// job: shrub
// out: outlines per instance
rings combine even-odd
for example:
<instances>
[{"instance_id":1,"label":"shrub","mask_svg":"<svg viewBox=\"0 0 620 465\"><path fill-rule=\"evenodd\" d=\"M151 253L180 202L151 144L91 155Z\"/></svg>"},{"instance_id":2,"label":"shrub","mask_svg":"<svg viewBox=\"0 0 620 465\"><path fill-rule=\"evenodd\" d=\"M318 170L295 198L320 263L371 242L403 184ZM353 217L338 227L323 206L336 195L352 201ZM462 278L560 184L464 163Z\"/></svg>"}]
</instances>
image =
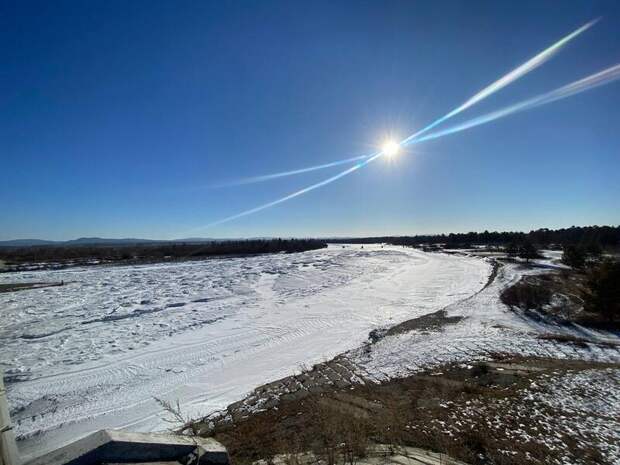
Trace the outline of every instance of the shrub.
<instances>
[{"instance_id":1,"label":"shrub","mask_svg":"<svg viewBox=\"0 0 620 465\"><path fill-rule=\"evenodd\" d=\"M599 314L608 321L613 322L620 321L620 262L616 262L609 260L605 260L599 265L591 269L588 275L586 283L586 289L583 293L584 303L584 310Z\"/></svg>"},{"instance_id":2,"label":"shrub","mask_svg":"<svg viewBox=\"0 0 620 465\"><path fill-rule=\"evenodd\" d=\"M490 369L489 365L481 362L474 365L471 370L471 374L472 376L477 378L481 376L487 375L489 373Z\"/></svg>"},{"instance_id":3,"label":"shrub","mask_svg":"<svg viewBox=\"0 0 620 465\"><path fill-rule=\"evenodd\" d=\"M509 257L514 258L518 255L519 251L519 247L517 243L513 242L512 242L505 247L505 252Z\"/></svg>"},{"instance_id":4,"label":"shrub","mask_svg":"<svg viewBox=\"0 0 620 465\"><path fill-rule=\"evenodd\" d=\"M329 398L320 398L315 401L312 412L313 416L313 425L318 428L314 433L314 440L312 444L312 448L317 457L321 458L328 465L335 465L340 454L345 464L354 465L357 459L366 455L370 439L370 426L367 419L341 409L332 404Z\"/></svg>"},{"instance_id":5,"label":"shrub","mask_svg":"<svg viewBox=\"0 0 620 465\"><path fill-rule=\"evenodd\" d=\"M519 248L518 254L519 258L525 259L528 263L530 259L540 258L538 251L534 245L530 242L524 242Z\"/></svg>"},{"instance_id":6,"label":"shrub","mask_svg":"<svg viewBox=\"0 0 620 465\"><path fill-rule=\"evenodd\" d=\"M543 286L531 284L524 280L523 280L508 288L502 292L501 297L502 302L509 306L518 307L525 310L532 309L538 309L550 302L552 294L549 288Z\"/></svg>"},{"instance_id":7,"label":"shrub","mask_svg":"<svg viewBox=\"0 0 620 465\"><path fill-rule=\"evenodd\" d=\"M570 245L563 248L562 263L575 269L584 269L586 262L586 255L584 249L580 247L574 245Z\"/></svg>"},{"instance_id":8,"label":"shrub","mask_svg":"<svg viewBox=\"0 0 620 465\"><path fill-rule=\"evenodd\" d=\"M591 259L596 260L600 259L602 255L602 249L599 243L595 242L592 242L585 246L585 252L587 256Z\"/></svg>"}]
</instances>

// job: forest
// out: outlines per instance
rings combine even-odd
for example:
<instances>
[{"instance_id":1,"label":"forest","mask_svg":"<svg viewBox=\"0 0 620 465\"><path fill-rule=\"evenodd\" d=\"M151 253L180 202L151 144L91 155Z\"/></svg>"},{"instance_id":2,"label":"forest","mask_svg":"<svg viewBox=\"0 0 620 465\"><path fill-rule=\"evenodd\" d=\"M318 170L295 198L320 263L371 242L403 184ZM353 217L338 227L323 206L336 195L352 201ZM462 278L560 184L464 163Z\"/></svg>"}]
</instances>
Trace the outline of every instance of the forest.
<instances>
[{"instance_id":1,"label":"forest","mask_svg":"<svg viewBox=\"0 0 620 465\"><path fill-rule=\"evenodd\" d=\"M535 244L539 248L554 246L559 248L569 245L589 245L594 244L606 249L615 248L620 244L620 226L591 226L581 227L571 226L573 227L554 230L545 228L524 232L502 232L492 231L442 234L432 235L398 236L369 237L361 238L345 238L329 239L328 242L335 243L383 243L412 246L434 244L441 244L451 248L467 248L478 245L497 246L505 246L512 243L520 244L527 243Z\"/></svg>"}]
</instances>

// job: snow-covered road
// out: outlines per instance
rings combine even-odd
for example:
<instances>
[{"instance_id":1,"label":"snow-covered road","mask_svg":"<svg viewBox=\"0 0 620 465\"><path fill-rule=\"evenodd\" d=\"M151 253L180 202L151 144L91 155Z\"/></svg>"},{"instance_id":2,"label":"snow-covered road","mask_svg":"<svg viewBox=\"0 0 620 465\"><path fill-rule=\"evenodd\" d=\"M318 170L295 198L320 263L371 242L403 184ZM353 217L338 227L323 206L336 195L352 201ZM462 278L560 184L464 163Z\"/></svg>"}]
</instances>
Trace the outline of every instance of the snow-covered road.
<instances>
[{"instance_id":1,"label":"snow-covered road","mask_svg":"<svg viewBox=\"0 0 620 465\"><path fill-rule=\"evenodd\" d=\"M485 260L385 246L331 246L327 249L294 254L285 254L130 267L97 267L0 275L0 282L65 281L65 286L0 294L0 325L1 363L12 379L22 379L8 387L18 434L26 439L19 444L25 454L36 454L103 427L126 427L136 430L162 429L161 410L153 398L179 399L186 413L193 416L221 408L242 397L255 386L288 375L302 364L311 364L359 346L373 329L384 327L440 309L474 294L485 285L491 268Z\"/></svg>"}]
</instances>

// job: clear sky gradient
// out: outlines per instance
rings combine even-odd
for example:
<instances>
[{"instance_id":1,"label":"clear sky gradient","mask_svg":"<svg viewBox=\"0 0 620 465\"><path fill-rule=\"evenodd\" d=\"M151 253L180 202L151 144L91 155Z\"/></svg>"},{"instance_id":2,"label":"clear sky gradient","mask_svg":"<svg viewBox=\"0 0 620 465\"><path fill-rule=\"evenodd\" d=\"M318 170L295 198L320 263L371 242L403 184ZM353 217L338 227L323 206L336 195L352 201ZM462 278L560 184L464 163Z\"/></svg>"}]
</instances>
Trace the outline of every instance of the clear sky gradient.
<instances>
[{"instance_id":1,"label":"clear sky gradient","mask_svg":"<svg viewBox=\"0 0 620 465\"><path fill-rule=\"evenodd\" d=\"M492 229L525 230L540 227L620 223L620 82L466 131L416 145L394 160L381 159L341 180L264 211L209 228L203 226L286 195L342 171L346 165L262 183L213 188L229 181L372 153L389 134L402 139L455 107L491 82L588 21L602 15L602 21L570 43L548 63L450 121L445 127L555 88L620 62L620 1L569 1L563 2L431 1L193 2L120 1L58 2L3 2L0 8L0 239L27 238L66 239L84 236L161 238L412 234Z\"/></svg>"}]
</instances>

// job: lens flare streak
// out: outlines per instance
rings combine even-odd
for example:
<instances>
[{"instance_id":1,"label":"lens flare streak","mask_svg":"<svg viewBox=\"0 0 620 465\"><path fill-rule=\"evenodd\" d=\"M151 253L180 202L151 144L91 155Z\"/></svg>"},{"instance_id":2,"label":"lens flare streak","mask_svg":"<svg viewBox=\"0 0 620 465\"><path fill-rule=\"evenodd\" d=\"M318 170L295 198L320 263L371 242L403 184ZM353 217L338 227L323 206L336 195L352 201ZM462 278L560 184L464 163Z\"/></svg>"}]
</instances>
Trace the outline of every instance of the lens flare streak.
<instances>
[{"instance_id":1,"label":"lens flare streak","mask_svg":"<svg viewBox=\"0 0 620 465\"><path fill-rule=\"evenodd\" d=\"M401 142L405 144L410 141L413 140L437 126L443 122L467 109L537 68L554 56L565 45L571 40L591 27L599 21L598 18L587 23L574 31L524 63L483 89L470 98L461 105L417 132L411 135Z\"/></svg>"},{"instance_id":2,"label":"lens flare streak","mask_svg":"<svg viewBox=\"0 0 620 465\"><path fill-rule=\"evenodd\" d=\"M217 221L215 221L203 227L206 228L221 224L255 213L282 203L326 185L343 177L355 171L368 164L369 160L373 160L383 153L379 152L368 156L368 160L359 163L350 168L322 181L292 193L284 197L248 210L239 213Z\"/></svg>"},{"instance_id":3,"label":"lens flare streak","mask_svg":"<svg viewBox=\"0 0 620 465\"><path fill-rule=\"evenodd\" d=\"M620 63L607 69L544 94L512 105L503 109L478 117L456 126L408 141L407 143L401 142L403 146L416 144L424 141L438 138L491 122L514 113L530 109L562 99L566 98L593 88L610 83L620 78ZM331 183L369 164L385 154L381 151L367 156L367 158L354 166L331 177L302 189L276 200L209 224L202 228L207 228L237 219L277 205Z\"/></svg>"},{"instance_id":4,"label":"lens flare streak","mask_svg":"<svg viewBox=\"0 0 620 465\"><path fill-rule=\"evenodd\" d=\"M428 140L435 139L488 123L515 113L527 110L563 99L594 88L611 83L616 80L620 79L620 64L618 64L599 72L554 90L523 101L504 108L470 120L456 126L432 133L409 142L409 144L422 142Z\"/></svg>"},{"instance_id":5,"label":"lens flare streak","mask_svg":"<svg viewBox=\"0 0 620 465\"><path fill-rule=\"evenodd\" d=\"M473 96L464 103L420 130L401 141L399 145L404 147L428 140L435 139L494 121L505 116L553 102L599 86L607 84L620 78L620 64L613 66L602 71L549 92L515 104L500 110L478 117L456 126L420 137L425 133L450 118L458 114L511 83L544 63L564 45L570 40L586 30L596 23L598 19L586 24L485 88ZM321 169L358 160L362 160L353 166L333 176L311 185L273 201L211 223L198 229L203 229L222 224L266 209L275 206L324 186L344 177L360 169L386 154L383 150L373 154L358 157L291 171L256 177L251 179L265 180L283 176Z\"/></svg>"},{"instance_id":6,"label":"lens flare streak","mask_svg":"<svg viewBox=\"0 0 620 465\"><path fill-rule=\"evenodd\" d=\"M596 24L601 18L597 18L587 23L561 39L532 58L503 76L468 99L464 103L420 130L404 139L400 144L405 145L447 120L467 109L537 68L549 60L557 53L570 41ZM226 183L218 184L210 187L225 187L263 182L283 177L295 175L328 168L370 158L370 154L318 165L287 171L253 177L244 178Z\"/></svg>"},{"instance_id":7,"label":"lens flare streak","mask_svg":"<svg viewBox=\"0 0 620 465\"><path fill-rule=\"evenodd\" d=\"M258 183L280 178L329 168L350 163L368 158L368 155L363 155L323 164L293 170L280 172L264 175L244 178L210 186L211 187L226 187L249 184Z\"/></svg>"}]
</instances>

